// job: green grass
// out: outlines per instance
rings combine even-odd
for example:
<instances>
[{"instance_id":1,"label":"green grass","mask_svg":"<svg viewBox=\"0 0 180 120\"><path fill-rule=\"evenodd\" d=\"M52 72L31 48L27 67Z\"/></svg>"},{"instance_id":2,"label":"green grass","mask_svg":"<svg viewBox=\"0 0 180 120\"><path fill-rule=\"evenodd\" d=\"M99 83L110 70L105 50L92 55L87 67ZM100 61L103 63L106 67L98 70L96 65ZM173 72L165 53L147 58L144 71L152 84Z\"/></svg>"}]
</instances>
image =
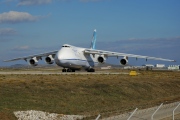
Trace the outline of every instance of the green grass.
<instances>
[{"instance_id":1,"label":"green grass","mask_svg":"<svg viewBox=\"0 0 180 120\"><path fill-rule=\"evenodd\" d=\"M140 75L136 76L122 75L0 75L0 119L16 119L13 115L13 111L28 110L39 110L48 112L52 112L62 114L74 114L89 115L96 116L101 112L102 116L112 115L118 113L118 114L126 111L130 111L137 107L140 108L146 108L154 106L159 104L163 102L172 102L180 100L180 72L147 72L143 71Z\"/></svg>"}]
</instances>

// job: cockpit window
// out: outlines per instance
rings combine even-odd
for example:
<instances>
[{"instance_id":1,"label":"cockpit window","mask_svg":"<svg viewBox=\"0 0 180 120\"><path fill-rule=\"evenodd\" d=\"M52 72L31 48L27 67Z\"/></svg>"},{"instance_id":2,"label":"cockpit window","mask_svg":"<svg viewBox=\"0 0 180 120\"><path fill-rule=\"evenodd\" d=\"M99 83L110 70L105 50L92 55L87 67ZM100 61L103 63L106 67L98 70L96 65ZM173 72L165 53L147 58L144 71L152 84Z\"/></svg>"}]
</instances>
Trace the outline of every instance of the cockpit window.
<instances>
[{"instance_id":1,"label":"cockpit window","mask_svg":"<svg viewBox=\"0 0 180 120\"><path fill-rule=\"evenodd\" d=\"M70 46L65 45L61 47L66 47L70 48Z\"/></svg>"}]
</instances>

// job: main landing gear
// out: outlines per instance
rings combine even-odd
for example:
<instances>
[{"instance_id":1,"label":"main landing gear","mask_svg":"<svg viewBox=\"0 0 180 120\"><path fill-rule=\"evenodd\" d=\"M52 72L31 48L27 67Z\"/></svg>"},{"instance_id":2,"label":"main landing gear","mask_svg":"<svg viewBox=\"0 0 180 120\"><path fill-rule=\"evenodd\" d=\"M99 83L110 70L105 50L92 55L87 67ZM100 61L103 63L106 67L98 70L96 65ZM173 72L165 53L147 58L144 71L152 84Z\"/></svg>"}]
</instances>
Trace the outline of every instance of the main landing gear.
<instances>
[{"instance_id":1,"label":"main landing gear","mask_svg":"<svg viewBox=\"0 0 180 120\"><path fill-rule=\"evenodd\" d=\"M86 71L88 72L95 72L95 69L91 68Z\"/></svg>"},{"instance_id":2,"label":"main landing gear","mask_svg":"<svg viewBox=\"0 0 180 120\"><path fill-rule=\"evenodd\" d=\"M70 68L66 69L65 68L61 70L63 71L61 72L75 72L75 70L73 69L68 69Z\"/></svg>"}]
</instances>

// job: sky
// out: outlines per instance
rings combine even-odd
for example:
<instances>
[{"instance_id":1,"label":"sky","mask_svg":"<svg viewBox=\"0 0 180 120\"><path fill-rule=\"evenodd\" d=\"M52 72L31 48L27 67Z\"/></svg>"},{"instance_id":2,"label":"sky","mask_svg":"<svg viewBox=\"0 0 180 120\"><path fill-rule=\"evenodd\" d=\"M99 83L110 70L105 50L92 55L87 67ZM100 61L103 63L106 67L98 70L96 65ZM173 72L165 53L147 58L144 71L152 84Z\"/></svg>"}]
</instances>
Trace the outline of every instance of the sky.
<instances>
[{"instance_id":1,"label":"sky","mask_svg":"<svg viewBox=\"0 0 180 120\"><path fill-rule=\"evenodd\" d=\"M119 52L165 58L176 60L177 62L170 62L154 61L141 59L137 61L134 57L129 59L129 64L135 65L150 64L180 65L180 0L0 0L0 66L8 66L16 64L26 64L26 61L18 61L5 63L3 60L35 54L56 50L60 49L63 44L69 44L81 47L89 47L92 39L93 30L97 28L97 49ZM115 64L119 64L120 59L108 58L108 62Z\"/></svg>"}]
</instances>

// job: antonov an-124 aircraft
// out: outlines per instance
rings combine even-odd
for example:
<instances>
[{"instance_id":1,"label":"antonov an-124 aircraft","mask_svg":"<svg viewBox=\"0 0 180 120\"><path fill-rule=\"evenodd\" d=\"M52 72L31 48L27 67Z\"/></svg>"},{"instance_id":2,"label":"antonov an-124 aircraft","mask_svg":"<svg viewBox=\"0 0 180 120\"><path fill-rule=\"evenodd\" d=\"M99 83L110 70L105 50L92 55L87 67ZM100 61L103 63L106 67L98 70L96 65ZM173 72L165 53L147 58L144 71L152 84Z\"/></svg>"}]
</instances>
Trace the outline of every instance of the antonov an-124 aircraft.
<instances>
[{"instance_id":1,"label":"antonov an-124 aircraft","mask_svg":"<svg viewBox=\"0 0 180 120\"><path fill-rule=\"evenodd\" d=\"M39 54L31 55L29 56L16 58L8 60L5 60L5 62L13 61L18 60L23 60L27 61L30 65L35 66L37 66L40 59L41 61L43 57L44 58L46 63L49 64L53 64L54 62L59 66L63 67L62 72L74 72L77 70L84 69L88 72L95 72L95 71L94 67L99 64L104 63L108 57L122 57L120 60L120 64L125 65L128 63L128 59L129 57L133 57L137 59L140 58L157 60L166 61L175 62L175 60L166 59L154 57L144 56L132 54L130 54L115 52L101 50L97 50L95 46L96 42L96 30L94 30L93 34L93 38L91 43L91 47L90 48L86 48L76 47L68 44L64 44L60 50L53 51Z\"/></svg>"}]
</instances>

